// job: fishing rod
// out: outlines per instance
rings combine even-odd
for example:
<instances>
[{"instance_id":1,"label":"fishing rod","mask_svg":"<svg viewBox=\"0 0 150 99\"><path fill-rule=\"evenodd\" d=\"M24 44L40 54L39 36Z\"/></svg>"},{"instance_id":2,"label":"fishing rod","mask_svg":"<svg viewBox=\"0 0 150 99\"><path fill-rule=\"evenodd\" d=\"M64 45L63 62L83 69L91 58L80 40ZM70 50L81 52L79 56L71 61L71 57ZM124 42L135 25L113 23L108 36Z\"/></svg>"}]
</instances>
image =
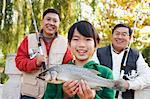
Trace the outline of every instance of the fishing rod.
<instances>
[{"instance_id":1,"label":"fishing rod","mask_svg":"<svg viewBox=\"0 0 150 99\"><path fill-rule=\"evenodd\" d=\"M81 19L81 0L77 0L76 2L77 8L77 14L76 12L77 16L77 21L80 21ZM78 9L79 9L79 10L78 11Z\"/></svg>"},{"instance_id":2,"label":"fishing rod","mask_svg":"<svg viewBox=\"0 0 150 99\"><path fill-rule=\"evenodd\" d=\"M36 36L38 43L38 47L40 55L44 55L42 48L42 46L40 40L42 37L39 33L36 22L34 12L33 13L32 1L30 0L28 0L29 3L31 8L32 16L33 24L36 32ZM46 68L46 62L42 62L41 66L42 66L45 71Z\"/></svg>"},{"instance_id":3,"label":"fishing rod","mask_svg":"<svg viewBox=\"0 0 150 99\"><path fill-rule=\"evenodd\" d=\"M137 15L134 23L133 30L131 35L131 39L128 45L128 48L125 50L123 58L123 63L121 63L121 68L120 75L120 79L124 78L124 75L125 71L124 71L126 64L127 66L127 61L129 54L129 50L130 52L131 45L133 41L133 36L135 32L137 21L138 23L139 17L140 15L142 11L141 12L142 8L142 5L144 1L145 0L141 0L140 4L141 4L139 8L139 12L138 10ZM121 95L122 92L118 91L120 92L116 92L117 95ZM125 89L122 89L122 91L125 91ZM129 78L128 77L128 79L129 79Z\"/></svg>"},{"instance_id":4,"label":"fishing rod","mask_svg":"<svg viewBox=\"0 0 150 99\"><path fill-rule=\"evenodd\" d=\"M127 47L125 54L126 52L125 57L125 59L123 63L123 66L126 66L127 61L129 52L131 47L131 45L133 41L133 36L135 33L136 26L139 19L139 17L142 11L142 5L144 2L144 0L141 0L140 4L141 4L139 7L139 12L138 10L137 15L134 23L133 30L131 35L131 39L129 43L128 48Z\"/></svg>"},{"instance_id":5,"label":"fishing rod","mask_svg":"<svg viewBox=\"0 0 150 99\"><path fill-rule=\"evenodd\" d=\"M34 13L33 12L32 5L32 1L30 0L28 0L29 4L30 4L31 8L32 17L33 23L36 33L39 33L36 22Z\"/></svg>"}]
</instances>

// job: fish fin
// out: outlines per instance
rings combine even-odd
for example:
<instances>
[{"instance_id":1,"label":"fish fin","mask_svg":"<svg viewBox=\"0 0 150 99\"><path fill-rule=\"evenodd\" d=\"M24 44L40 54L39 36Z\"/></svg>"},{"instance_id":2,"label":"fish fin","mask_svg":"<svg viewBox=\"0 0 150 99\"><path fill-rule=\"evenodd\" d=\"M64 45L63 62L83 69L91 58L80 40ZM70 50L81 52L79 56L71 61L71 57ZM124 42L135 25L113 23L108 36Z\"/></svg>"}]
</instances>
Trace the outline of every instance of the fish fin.
<instances>
[{"instance_id":1,"label":"fish fin","mask_svg":"<svg viewBox=\"0 0 150 99\"><path fill-rule=\"evenodd\" d=\"M52 81L47 81L48 83L59 84L66 82L62 80L50 80Z\"/></svg>"},{"instance_id":2,"label":"fish fin","mask_svg":"<svg viewBox=\"0 0 150 99\"><path fill-rule=\"evenodd\" d=\"M97 75L102 73L100 73L100 72L93 69L90 69L91 72Z\"/></svg>"},{"instance_id":3,"label":"fish fin","mask_svg":"<svg viewBox=\"0 0 150 99\"><path fill-rule=\"evenodd\" d=\"M101 90L103 89L99 86L96 87L91 89L93 89L97 91Z\"/></svg>"}]
</instances>

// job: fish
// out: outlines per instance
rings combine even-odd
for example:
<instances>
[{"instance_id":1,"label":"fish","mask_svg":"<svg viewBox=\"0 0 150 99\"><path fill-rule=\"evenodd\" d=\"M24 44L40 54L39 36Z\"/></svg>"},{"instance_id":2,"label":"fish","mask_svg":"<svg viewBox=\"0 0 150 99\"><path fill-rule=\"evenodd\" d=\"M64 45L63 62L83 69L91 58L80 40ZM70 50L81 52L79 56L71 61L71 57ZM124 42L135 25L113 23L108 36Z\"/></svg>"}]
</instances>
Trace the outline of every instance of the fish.
<instances>
[{"instance_id":1,"label":"fish","mask_svg":"<svg viewBox=\"0 0 150 99\"><path fill-rule=\"evenodd\" d=\"M91 88L96 90L100 90L102 88L100 87L114 88L115 86L115 81L111 79L107 79L99 76L97 75L101 73L93 69L84 68L80 66L68 64L64 64L62 65L55 65L46 70L40 74L39 74L38 78L42 79L49 83L58 84L65 83L63 82L74 80L80 81L83 80L87 81L87 83L90 87Z\"/></svg>"}]
</instances>

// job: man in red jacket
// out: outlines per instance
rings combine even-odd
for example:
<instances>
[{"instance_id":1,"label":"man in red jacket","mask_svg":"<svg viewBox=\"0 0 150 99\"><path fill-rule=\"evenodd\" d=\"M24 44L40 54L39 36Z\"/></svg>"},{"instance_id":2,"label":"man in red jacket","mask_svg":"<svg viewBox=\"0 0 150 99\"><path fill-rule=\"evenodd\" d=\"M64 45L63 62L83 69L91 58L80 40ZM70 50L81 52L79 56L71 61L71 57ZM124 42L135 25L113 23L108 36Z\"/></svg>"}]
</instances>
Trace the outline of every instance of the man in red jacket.
<instances>
[{"instance_id":1,"label":"man in red jacket","mask_svg":"<svg viewBox=\"0 0 150 99\"><path fill-rule=\"evenodd\" d=\"M22 42L18 49L17 55L16 58L16 65L19 70L22 71L23 75L23 81L21 91L21 99L41 99L43 96L45 89L46 83L43 81L36 78L37 75L44 70L45 67L47 68L48 68L52 65L49 64L62 64L68 63L71 59L72 61L72 56L71 52L67 47L67 41L64 37L60 36L57 32L59 27L60 21L61 20L60 17L59 13L54 9L48 9L43 13L42 24L42 28L41 33L38 33L30 34L27 36L25 38ZM38 49L42 48L43 54L41 54L40 50ZM43 61L45 64L45 66L43 69Z\"/></svg>"}]
</instances>

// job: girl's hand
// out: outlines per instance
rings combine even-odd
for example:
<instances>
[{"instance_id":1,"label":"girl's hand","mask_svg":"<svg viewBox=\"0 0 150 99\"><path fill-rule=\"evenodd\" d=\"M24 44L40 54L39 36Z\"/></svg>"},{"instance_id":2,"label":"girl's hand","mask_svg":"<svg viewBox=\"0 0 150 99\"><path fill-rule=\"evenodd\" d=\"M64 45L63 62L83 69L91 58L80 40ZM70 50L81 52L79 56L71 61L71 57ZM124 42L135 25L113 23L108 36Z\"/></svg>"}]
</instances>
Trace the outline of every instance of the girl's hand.
<instances>
[{"instance_id":1,"label":"girl's hand","mask_svg":"<svg viewBox=\"0 0 150 99\"><path fill-rule=\"evenodd\" d=\"M68 81L64 83L63 86L64 98L72 97L77 93L78 89L78 85L79 85L78 81Z\"/></svg>"},{"instance_id":2,"label":"girl's hand","mask_svg":"<svg viewBox=\"0 0 150 99\"><path fill-rule=\"evenodd\" d=\"M92 90L88 85L86 81L82 80L81 81L79 85L77 94L80 98L81 99L94 99L94 98L96 94L95 90Z\"/></svg>"}]
</instances>

